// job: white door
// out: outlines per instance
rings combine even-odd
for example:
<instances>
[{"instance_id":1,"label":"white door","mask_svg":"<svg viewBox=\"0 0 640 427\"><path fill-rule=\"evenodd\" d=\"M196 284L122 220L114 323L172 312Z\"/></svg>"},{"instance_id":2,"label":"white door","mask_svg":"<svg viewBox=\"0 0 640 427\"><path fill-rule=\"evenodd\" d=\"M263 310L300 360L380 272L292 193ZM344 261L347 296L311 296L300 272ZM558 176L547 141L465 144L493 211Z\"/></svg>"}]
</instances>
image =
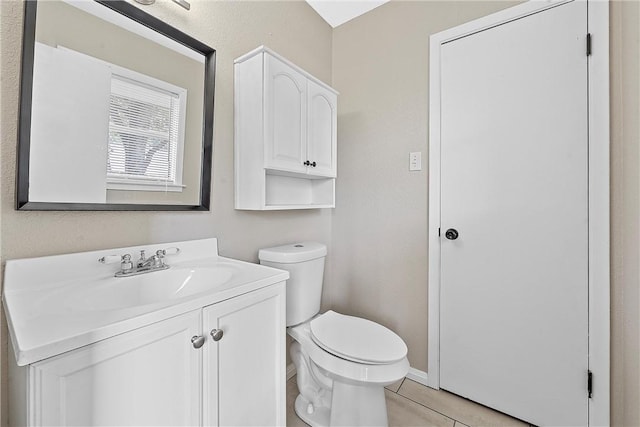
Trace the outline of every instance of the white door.
<instances>
[{"instance_id":1,"label":"white door","mask_svg":"<svg viewBox=\"0 0 640 427\"><path fill-rule=\"evenodd\" d=\"M98 425L121 426L177 426L200 425L202 349L195 349L191 342L192 336L200 334L201 323L201 310L197 310L78 349L32 365L32 377L40 391L34 397L30 412L30 424L37 426L85 426Z\"/></svg>"},{"instance_id":2,"label":"white door","mask_svg":"<svg viewBox=\"0 0 640 427\"><path fill-rule=\"evenodd\" d=\"M285 327L285 299L284 282L204 308L204 329L208 340L204 347L204 405L203 424L208 426L285 426Z\"/></svg>"},{"instance_id":3,"label":"white door","mask_svg":"<svg viewBox=\"0 0 640 427\"><path fill-rule=\"evenodd\" d=\"M309 79L307 88L308 108L308 119L307 156L311 164L308 171L310 174L322 176L336 177L337 126L337 95Z\"/></svg>"},{"instance_id":4,"label":"white door","mask_svg":"<svg viewBox=\"0 0 640 427\"><path fill-rule=\"evenodd\" d=\"M265 167L273 169L302 173L306 173L307 168L305 164L307 160L306 145L306 137L307 133L306 124L307 105L306 90L307 78L300 73L281 61L265 53L265 119Z\"/></svg>"},{"instance_id":5,"label":"white door","mask_svg":"<svg viewBox=\"0 0 640 427\"><path fill-rule=\"evenodd\" d=\"M537 425L588 425L587 371L588 367L588 184L586 2L574 1L446 43L441 48L441 246L440 387Z\"/></svg>"}]
</instances>

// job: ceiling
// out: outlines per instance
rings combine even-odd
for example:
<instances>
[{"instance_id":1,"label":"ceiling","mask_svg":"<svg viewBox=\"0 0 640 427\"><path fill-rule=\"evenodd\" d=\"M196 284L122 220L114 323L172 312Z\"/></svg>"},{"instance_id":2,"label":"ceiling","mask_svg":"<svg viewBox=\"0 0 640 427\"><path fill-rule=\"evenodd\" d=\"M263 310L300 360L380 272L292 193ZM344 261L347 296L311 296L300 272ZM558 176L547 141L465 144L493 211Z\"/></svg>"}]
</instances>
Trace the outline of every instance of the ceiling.
<instances>
[{"instance_id":1,"label":"ceiling","mask_svg":"<svg viewBox=\"0 0 640 427\"><path fill-rule=\"evenodd\" d=\"M334 28L375 8L389 1L390 0L306 0L309 5L328 23Z\"/></svg>"}]
</instances>

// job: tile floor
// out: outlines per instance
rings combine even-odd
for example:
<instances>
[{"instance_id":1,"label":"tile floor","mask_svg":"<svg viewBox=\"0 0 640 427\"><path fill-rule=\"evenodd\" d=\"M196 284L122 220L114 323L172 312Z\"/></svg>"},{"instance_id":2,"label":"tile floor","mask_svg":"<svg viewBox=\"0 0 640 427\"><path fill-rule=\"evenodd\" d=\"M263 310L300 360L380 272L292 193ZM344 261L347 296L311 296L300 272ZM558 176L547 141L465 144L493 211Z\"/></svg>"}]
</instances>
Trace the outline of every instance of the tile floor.
<instances>
[{"instance_id":1,"label":"tile floor","mask_svg":"<svg viewBox=\"0 0 640 427\"><path fill-rule=\"evenodd\" d=\"M404 379L389 386L385 390L389 423L390 426L431 426L444 427L517 426L528 427L528 424L445 391L436 391L409 379ZM305 423L297 417L293 408L293 403L298 393L295 376L287 381L287 427L305 427Z\"/></svg>"}]
</instances>

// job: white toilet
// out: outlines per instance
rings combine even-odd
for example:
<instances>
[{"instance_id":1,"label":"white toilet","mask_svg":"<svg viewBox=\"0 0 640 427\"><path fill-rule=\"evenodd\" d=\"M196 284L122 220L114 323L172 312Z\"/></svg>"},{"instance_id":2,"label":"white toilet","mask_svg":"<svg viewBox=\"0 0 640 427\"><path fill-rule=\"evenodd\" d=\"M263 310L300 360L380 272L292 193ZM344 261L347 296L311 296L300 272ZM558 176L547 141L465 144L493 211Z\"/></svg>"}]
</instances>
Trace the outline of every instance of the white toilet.
<instances>
[{"instance_id":1,"label":"white toilet","mask_svg":"<svg viewBox=\"0 0 640 427\"><path fill-rule=\"evenodd\" d=\"M319 315L322 290L326 246L313 242L303 242L259 250L259 257L261 264L289 271L291 276L286 285L286 313L288 334L294 339L290 351L292 360L296 367L298 388L300 392L295 401L295 410L299 417L311 426L388 426L384 387L403 378L408 373L407 346L398 335L381 325L365 319L344 315L331 311Z\"/></svg>"}]
</instances>

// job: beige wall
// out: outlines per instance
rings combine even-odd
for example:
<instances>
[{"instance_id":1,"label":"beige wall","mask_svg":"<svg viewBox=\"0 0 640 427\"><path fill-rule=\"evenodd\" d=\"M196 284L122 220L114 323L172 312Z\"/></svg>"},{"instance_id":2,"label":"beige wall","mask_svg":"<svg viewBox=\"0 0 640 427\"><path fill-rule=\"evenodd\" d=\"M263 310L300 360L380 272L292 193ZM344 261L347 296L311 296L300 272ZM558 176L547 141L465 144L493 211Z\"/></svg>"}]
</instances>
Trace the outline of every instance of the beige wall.
<instances>
[{"instance_id":1,"label":"beige wall","mask_svg":"<svg viewBox=\"0 0 640 427\"><path fill-rule=\"evenodd\" d=\"M340 91L337 200L333 223L333 266L329 295L333 308L377 320L395 330L407 341L411 366L424 371L427 367L427 213L428 81L428 38L431 34L508 6L513 3L473 1L466 2L436 1L413 2L393 1L335 29L333 35L333 86ZM639 204L640 188L639 36L640 20L638 1L614 1L611 6L611 125L612 261L612 425L640 426L640 208ZM408 172L408 154L411 150L423 152L423 172Z\"/></svg>"},{"instance_id":2,"label":"beige wall","mask_svg":"<svg viewBox=\"0 0 640 427\"><path fill-rule=\"evenodd\" d=\"M337 199L333 225L333 255L335 259L330 291L331 303L336 309L373 319L398 332L408 344L411 367L427 371L427 267L428 131L429 35L510 6L509 2L393 1L335 29L333 35L333 85L340 92L338 126L338 162ZM422 151L423 171L411 173L408 168L409 152Z\"/></svg>"},{"instance_id":3,"label":"beige wall","mask_svg":"<svg viewBox=\"0 0 640 427\"><path fill-rule=\"evenodd\" d=\"M640 5L639 1L614 1L610 8L610 33L611 135L611 288L611 327L611 392L612 424L616 426L640 426L640 202Z\"/></svg>"},{"instance_id":4,"label":"beige wall","mask_svg":"<svg viewBox=\"0 0 640 427\"><path fill-rule=\"evenodd\" d=\"M213 182L211 212L26 212L14 210L16 134L23 4L18 1L0 1L0 40L1 68L0 153L2 177L0 188L2 224L0 250L2 261L8 259L194 238L218 237L221 255L257 262L257 248L304 239L315 240L330 244L331 210L313 210L278 212L253 212L235 211L233 201L233 59L260 45L265 44L324 81L331 82L331 28L307 4L300 1L238 2L194 0L190 12L167 0L158 0L156 4L143 9L217 49ZM3 404L0 422L7 424L6 395L7 332L4 324L1 331L2 388Z\"/></svg>"}]
</instances>

